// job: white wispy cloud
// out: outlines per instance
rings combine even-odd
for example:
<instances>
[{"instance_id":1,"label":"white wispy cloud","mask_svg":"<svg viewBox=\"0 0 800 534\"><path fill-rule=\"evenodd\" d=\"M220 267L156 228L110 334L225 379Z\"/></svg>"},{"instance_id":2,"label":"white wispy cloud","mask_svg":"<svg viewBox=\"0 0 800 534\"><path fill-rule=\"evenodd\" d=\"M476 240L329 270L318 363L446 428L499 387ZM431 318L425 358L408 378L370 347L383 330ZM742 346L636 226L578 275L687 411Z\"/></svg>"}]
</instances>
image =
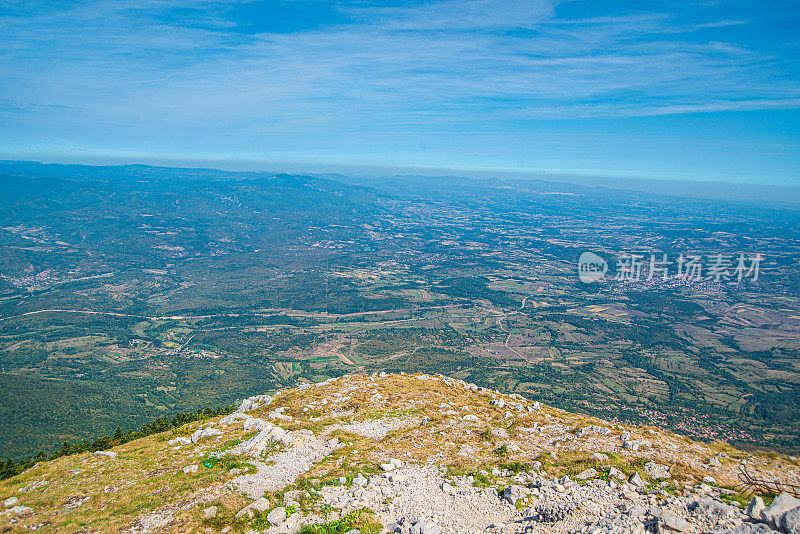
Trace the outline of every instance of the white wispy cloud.
<instances>
[{"instance_id":1,"label":"white wispy cloud","mask_svg":"<svg viewBox=\"0 0 800 534\"><path fill-rule=\"evenodd\" d=\"M237 22L229 18L231 2L188 0L176 15L174 2L155 0L100 0L48 5L5 1L0 12L0 98L0 113L18 111L16 102L32 102L22 109L47 115L53 105L68 106L74 115L66 122L75 129L89 123L190 134L194 128L215 128L220 136L243 132L261 135L302 127L327 129L331 136L349 129L405 128L530 119L634 116L798 107L800 82L785 73L797 63L716 35L708 40L697 33L735 28L749 23L735 15L689 22L673 14L661 12L562 18L556 0L445 0L417 3L404 7L385 7L361 3L337 5L348 21L289 33L238 31Z\"/></svg>"}]
</instances>

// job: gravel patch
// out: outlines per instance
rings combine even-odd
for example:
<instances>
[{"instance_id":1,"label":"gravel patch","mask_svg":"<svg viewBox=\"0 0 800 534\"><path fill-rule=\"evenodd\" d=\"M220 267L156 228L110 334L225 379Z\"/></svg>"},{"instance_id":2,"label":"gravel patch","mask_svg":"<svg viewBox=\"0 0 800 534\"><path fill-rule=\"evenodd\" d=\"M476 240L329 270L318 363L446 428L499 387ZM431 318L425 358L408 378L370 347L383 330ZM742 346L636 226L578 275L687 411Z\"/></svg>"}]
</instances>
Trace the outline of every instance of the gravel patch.
<instances>
[{"instance_id":1,"label":"gravel patch","mask_svg":"<svg viewBox=\"0 0 800 534\"><path fill-rule=\"evenodd\" d=\"M407 417L403 418L395 418L373 419L345 425L334 425L340 429L360 436L378 440L385 438L391 431L417 423L418 419Z\"/></svg>"}]
</instances>

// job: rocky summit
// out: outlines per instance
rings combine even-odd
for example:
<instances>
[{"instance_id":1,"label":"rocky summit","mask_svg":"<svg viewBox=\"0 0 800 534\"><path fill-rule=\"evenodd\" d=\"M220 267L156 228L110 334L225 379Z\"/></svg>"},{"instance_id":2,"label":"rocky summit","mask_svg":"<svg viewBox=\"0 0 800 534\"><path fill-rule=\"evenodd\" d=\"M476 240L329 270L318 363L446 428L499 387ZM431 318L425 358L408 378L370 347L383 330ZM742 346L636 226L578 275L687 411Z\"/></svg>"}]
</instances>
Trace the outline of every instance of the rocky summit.
<instances>
[{"instance_id":1,"label":"rocky summit","mask_svg":"<svg viewBox=\"0 0 800 534\"><path fill-rule=\"evenodd\" d=\"M800 470L796 459L775 454L744 452L722 443L701 443L661 430L616 423L564 412L516 394L504 394L442 375L351 375L243 400L235 413L191 423L102 451L69 456L41 463L0 484L0 531L95 532L343 533L397 532L402 534L489 533L673 533L800 534L800 501L789 493L754 495L738 479L743 468L753 476L791 486L800 483Z\"/></svg>"}]
</instances>

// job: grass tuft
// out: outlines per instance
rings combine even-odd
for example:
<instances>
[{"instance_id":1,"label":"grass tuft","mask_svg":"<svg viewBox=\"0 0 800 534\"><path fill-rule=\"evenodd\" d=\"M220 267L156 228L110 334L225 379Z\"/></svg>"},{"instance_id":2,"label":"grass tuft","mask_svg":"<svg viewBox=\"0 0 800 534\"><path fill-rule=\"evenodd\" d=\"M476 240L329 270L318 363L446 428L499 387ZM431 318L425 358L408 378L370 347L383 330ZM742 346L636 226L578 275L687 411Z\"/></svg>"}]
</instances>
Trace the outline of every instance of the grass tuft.
<instances>
[{"instance_id":1,"label":"grass tuft","mask_svg":"<svg viewBox=\"0 0 800 534\"><path fill-rule=\"evenodd\" d=\"M305 526L301 529L300 534L344 534L354 529L358 530L363 534L377 534L383 527L374 519L374 514L371 510L364 508L353 512L339 519L322 524Z\"/></svg>"}]
</instances>

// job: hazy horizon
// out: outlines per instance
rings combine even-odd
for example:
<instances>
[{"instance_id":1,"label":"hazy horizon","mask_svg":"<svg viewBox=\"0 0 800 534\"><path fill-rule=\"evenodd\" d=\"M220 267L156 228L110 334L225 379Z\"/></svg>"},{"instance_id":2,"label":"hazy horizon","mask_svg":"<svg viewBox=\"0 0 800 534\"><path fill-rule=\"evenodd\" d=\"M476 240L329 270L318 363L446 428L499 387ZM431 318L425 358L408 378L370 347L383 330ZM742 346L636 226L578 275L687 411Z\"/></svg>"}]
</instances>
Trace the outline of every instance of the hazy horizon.
<instances>
[{"instance_id":1,"label":"hazy horizon","mask_svg":"<svg viewBox=\"0 0 800 534\"><path fill-rule=\"evenodd\" d=\"M257 173L282 173L329 177L341 176L379 183L385 180L401 177L419 177L429 179L434 183L438 179L449 178L477 180L529 180L592 187L599 187L625 191L634 191L653 194L692 198L710 198L786 204L800 204L800 185L771 184L766 186L762 184L660 179L619 176L563 175L544 173L498 172L458 169L440 169L351 166L330 167L323 165L313 165L267 162L256 164L252 162L168 161L98 162L92 163L74 162L46 162L30 160L0 160L0 164L12 164L33 163L39 165L80 165L109 167L139 165L168 168L210 169L228 172Z\"/></svg>"}]
</instances>

